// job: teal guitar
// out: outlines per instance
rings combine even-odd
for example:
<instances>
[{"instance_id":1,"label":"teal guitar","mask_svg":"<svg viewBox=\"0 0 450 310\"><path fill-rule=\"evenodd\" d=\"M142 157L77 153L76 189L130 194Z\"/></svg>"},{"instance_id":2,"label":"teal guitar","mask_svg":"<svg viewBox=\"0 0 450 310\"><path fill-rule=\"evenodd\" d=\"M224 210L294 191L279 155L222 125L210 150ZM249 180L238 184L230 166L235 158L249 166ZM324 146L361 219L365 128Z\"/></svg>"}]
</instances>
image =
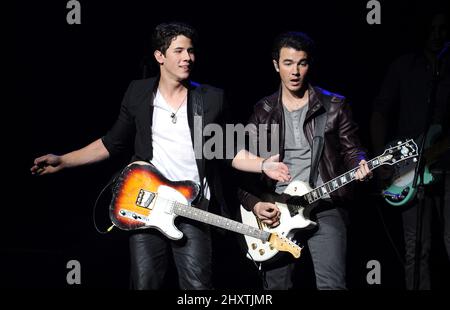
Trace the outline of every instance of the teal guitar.
<instances>
[{"instance_id":1,"label":"teal guitar","mask_svg":"<svg viewBox=\"0 0 450 310\"><path fill-rule=\"evenodd\" d=\"M393 206L400 206L407 205L415 196L418 190L412 186L417 162L416 158L401 162L396 165L394 175L390 184L382 193L387 203ZM424 155L426 164L423 175L424 179L423 184L427 185L434 182L437 178L430 172L429 165L433 164L438 156L449 149L449 139L447 137L436 144L437 137L441 134L441 127L437 125L431 126L431 128L426 141L425 142L425 151ZM420 176L417 181L420 182ZM421 140L422 138L417 139Z\"/></svg>"}]
</instances>

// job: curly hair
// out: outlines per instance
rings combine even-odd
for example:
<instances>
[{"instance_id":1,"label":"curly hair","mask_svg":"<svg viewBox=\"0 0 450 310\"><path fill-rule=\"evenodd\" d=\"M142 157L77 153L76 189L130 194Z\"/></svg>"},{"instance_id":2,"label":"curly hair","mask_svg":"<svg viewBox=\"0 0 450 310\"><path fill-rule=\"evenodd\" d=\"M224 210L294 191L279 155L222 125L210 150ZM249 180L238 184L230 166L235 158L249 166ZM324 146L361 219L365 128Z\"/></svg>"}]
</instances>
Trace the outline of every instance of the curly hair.
<instances>
[{"instance_id":1,"label":"curly hair","mask_svg":"<svg viewBox=\"0 0 450 310\"><path fill-rule=\"evenodd\" d=\"M164 54L165 54L173 39L180 35L186 36L187 38L191 39L195 47L195 45L198 39L197 33L195 29L191 26L187 24L179 22L171 22L169 23L164 23L157 25L153 33L152 37L152 41L153 51L158 50Z\"/></svg>"},{"instance_id":2,"label":"curly hair","mask_svg":"<svg viewBox=\"0 0 450 310\"><path fill-rule=\"evenodd\" d=\"M299 51L303 51L307 53L310 62L312 62L314 56L315 44L313 40L309 36L304 33L300 32L286 32L277 36L274 41L272 51L272 59L278 62L280 54L280 50L284 47L293 48Z\"/></svg>"}]
</instances>

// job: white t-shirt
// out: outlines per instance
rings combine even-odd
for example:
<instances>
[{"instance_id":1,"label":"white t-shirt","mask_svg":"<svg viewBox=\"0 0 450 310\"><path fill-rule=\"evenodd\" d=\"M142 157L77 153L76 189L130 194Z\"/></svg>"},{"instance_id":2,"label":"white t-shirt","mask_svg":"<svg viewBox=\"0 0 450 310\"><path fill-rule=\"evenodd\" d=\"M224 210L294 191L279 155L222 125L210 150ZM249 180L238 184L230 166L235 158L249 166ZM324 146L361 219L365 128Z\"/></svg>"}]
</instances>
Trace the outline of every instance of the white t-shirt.
<instances>
[{"instance_id":1,"label":"white t-shirt","mask_svg":"<svg viewBox=\"0 0 450 310\"><path fill-rule=\"evenodd\" d=\"M187 102L186 98L177 111L170 107L158 89L154 101L154 106L152 128L153 156L151 163L168 179L174 181L179 181L190 180L200 184L199 176L195 159L195 155L192 143L189 125L187 115ZM205 177L203 181L204 189L203 195L206 199L210 199L210 191ZM176 123L172 123L171 113L176 113Z\"/></svg>"}]
</instances>

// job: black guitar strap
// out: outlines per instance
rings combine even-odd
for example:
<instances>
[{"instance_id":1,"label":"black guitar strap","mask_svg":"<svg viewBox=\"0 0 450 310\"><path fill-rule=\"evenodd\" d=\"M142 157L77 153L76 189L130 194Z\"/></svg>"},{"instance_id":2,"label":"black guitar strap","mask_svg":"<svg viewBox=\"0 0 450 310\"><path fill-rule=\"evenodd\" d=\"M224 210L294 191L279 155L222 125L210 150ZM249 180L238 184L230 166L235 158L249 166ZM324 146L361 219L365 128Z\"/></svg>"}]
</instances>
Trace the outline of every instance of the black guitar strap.
<instances>
[{"instance_id":1,"label":"black guitar strap","mask_svg":"<svg viewBox=\"0 0 450 310\"><path fill-rule=\"evenodd\" d=\"M191 103L191 124L192 131L194 136L199 134L202 138L202 142L200 151L202 151L205 143L205 138L203 134L203 130L205 125L204 122L204 105L203 96L199 90L198 86L192 89L190 98L192 102ZM203 194L203 188L204 186L203 181L205 174L205 160L202 155L196 159L197 165L199 172L201 190L201 194ZM194 116L202 118L200 124L193 121ZM192 142L195 149L194 141L194 137ZM196 154L196 158L197 156L200 154ZM194 148L194 152L196 151Z\"/></svg>"}]
</instances>

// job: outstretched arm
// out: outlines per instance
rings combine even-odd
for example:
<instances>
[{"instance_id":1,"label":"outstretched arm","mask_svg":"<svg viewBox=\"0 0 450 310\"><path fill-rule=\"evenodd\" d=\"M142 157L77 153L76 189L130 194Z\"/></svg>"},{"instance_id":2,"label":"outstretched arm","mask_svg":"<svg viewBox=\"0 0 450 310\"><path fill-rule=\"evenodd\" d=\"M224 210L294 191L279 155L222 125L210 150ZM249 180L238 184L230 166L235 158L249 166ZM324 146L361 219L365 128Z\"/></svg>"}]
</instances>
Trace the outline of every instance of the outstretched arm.
<instances>
[{"instance_id":1,"label":"outstretched arm","mask_svg":"<svg viewBox=\"0 0 450 310\"><path fill-rule=\"evenodd\" d=\"M290 177L288 167L283 163L279 161L279 154L270 157L266 159L264 159L253 154L244 149L239 151L233 159L232 164L234 168L242 171L259 173L263 172L269 177L275 180L285 182L290 180Z\"/></svg>"},{"instance_id":2,"label":"outstretched arm","mask_svg":"<svg viewBox=\"0 0 450 310\"><path fill-rule=\"evenodd\" d=\"M100 138L85 147L75 151L62 155L49 154L36 158L33 165L30 170L33 175L43 175L57 172L63 169L68 168L91 164L107 159L109 157L109 153Z\"/></svg>"}]
</instances>

